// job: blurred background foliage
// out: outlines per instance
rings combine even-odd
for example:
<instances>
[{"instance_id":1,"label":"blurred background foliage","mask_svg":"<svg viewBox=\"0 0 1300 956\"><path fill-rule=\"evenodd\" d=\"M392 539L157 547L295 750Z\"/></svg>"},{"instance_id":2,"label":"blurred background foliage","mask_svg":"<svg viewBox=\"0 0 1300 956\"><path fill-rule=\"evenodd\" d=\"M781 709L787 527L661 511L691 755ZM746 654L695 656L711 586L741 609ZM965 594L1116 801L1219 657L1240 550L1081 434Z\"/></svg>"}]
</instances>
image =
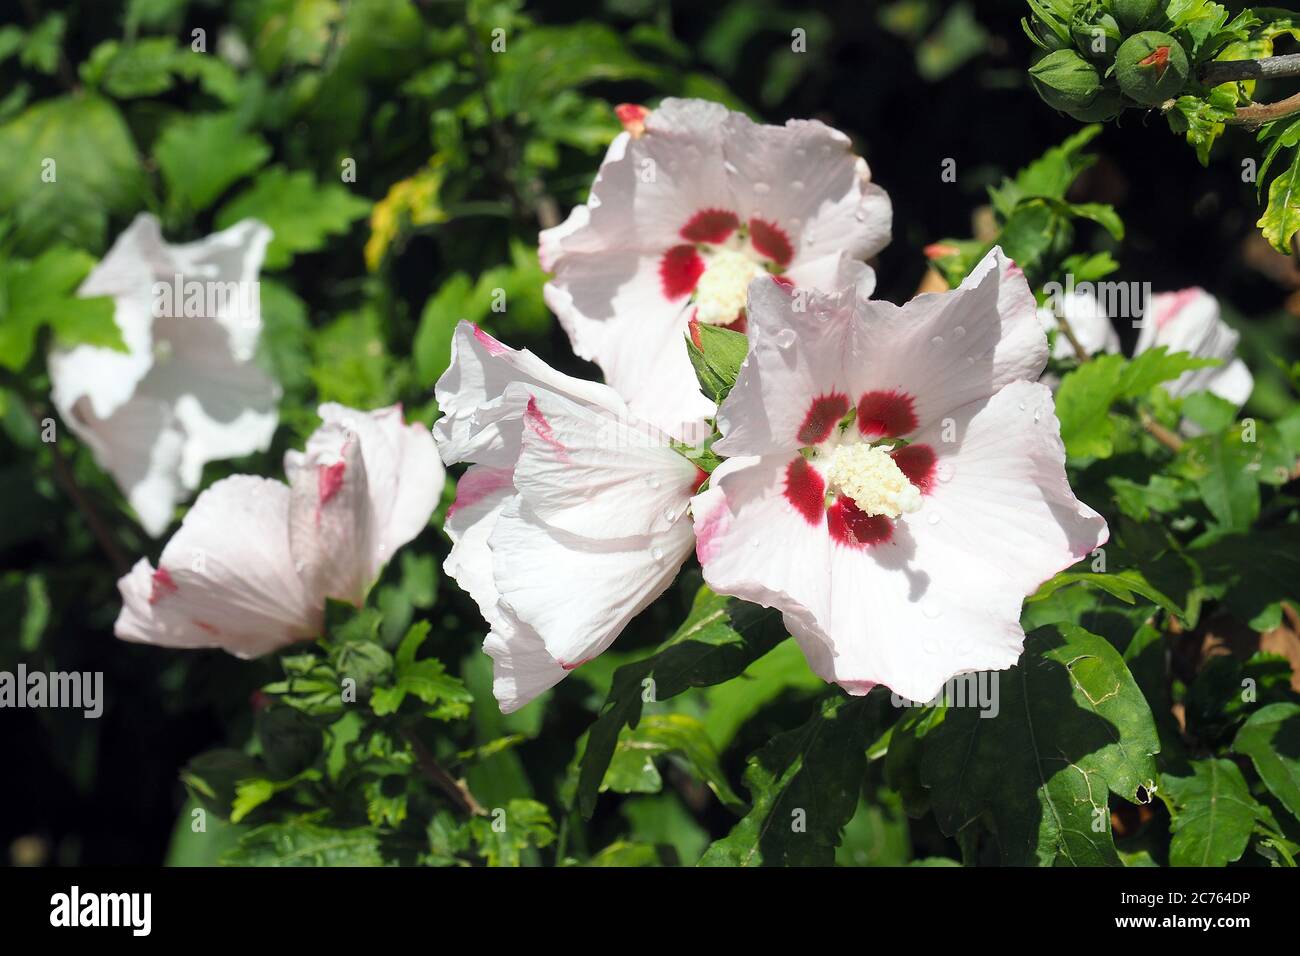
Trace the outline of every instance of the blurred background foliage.
<instances>
[{"instance_id":1,"label":"blurred background foliage","mask_svg":"<svg viewBox=\"0 0 1300 956\"><path fill-rule=\"evenodd\" d=\"M39 335L86 334L96 321L70 298L76 284L138 210L156 212L170 241L194 239L252 214L276 232L263 272L264 359L283 385L282 425L268 454L207 467L205 484L236 471L278 475L284 450L302 445L326 399L366 408L402 401L410 417L433 422L432 384L447 364L453 325L464 318L570 372L594 378L597 370L576 360L542 302L535 236L584 199L604 148L619 129L611 105L676 95L710 97L769 121L815 116L849 133L894 202L895 238L877 262L878 296L904 302L928 275L927 244L989 232L988 189L1079 129L1041 103L1029 86L1021 0L849 2L593 0L470 0L23 0L0 28L0 312L0 429L0 669L104 670L108 703L99 721L61 710L6 711L0 726L11 784L0 793L0 844L15 863L210 863L256 818L192 835L180 767L212 748L245 749L258 728L260 688L282 676L278 660L243 663L218 652L176 653L117 642L110 633L119 605L113 574L54 476L65 467L95 503L128 555L157 555L107 478L75 440L41 443L37 423L49 410ZM428 646L474 697L440 742L480 801L526 818L535 798L555 813L519 845L479 848L491 861L695 862L735 821L726 804L751 752L811 714L823 689L790 640L754 663L744 677L672 699L641 726L665 760L615 763L593 818L567 813L576 745L600 709L616 668L656 645L689 614L698 570L638 618L614 648L522 712L502 717L492 699L482 623L470 600L441 577L441 515L389 570L379 594L390 649L413 619L432 623ZM1241 181L1242 138L1225 139L1206 169L1160 124L1133 113L1090 144L1099 158L1071 188L1071 201L1113 204L1126 226L1123 242L1089 223L1076 249L1116 255L1119 278L1170 290L1198 283L1220 297L1258 382L1248 413L1278 417L1294 407L1287 365L1297 357L1300 270L1259 238L1255 186ZM961 856L931 817L908 821L904 798L875 761L835 859L850 866ZM33 188L32 172L46 155L60 156L58 188ZM386 817L383 787L366 795L371 821ZM791 52L795 30L805 31L807 53ZM945 159L956 161L955 182L941 179ZM504 289L507 309L494 311L494 290Z\"/></svg>"}]
</instances>

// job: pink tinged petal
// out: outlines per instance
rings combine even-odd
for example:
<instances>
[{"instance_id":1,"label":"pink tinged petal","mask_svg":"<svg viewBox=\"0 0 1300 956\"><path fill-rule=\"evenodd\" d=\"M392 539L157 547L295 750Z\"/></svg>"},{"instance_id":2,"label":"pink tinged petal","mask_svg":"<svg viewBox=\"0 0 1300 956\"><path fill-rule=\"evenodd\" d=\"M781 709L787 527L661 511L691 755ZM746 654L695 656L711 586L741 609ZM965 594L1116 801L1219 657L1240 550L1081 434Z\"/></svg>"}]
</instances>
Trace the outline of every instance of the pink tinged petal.
<instances>
[{"instance_id":1,"label":"pink tinged petal","mask_svg":"<svg viewBox=\"0 0 1300 956\"><path fill-rule=\"evenodd\" d=\"M470 496L448 515L444 528L453 545L443 565L444 572L474 599L484 618L492 628L505 627L506 614L499 605L499 596L492 576L492 554L488 546L489 537L503 508L516 495L508 473L477 464L469 469L461 481L462 486L469 482L471 490Z\"/></svg>"},{"instance_id":2,"label":"pink tinged petal","mask_svg":"<svg viewBox=\"0 0 1300 956\"><path fill-rule=\"evenodd\" d=\"M118 584L124 603L114 628L120 639L180 648L219 647L239 657L257 657L296 641L318 637L324 598L307 594L294 566L288 532L289 489L278 481L240 475L218 481L201 494L163 551L158 572L142 559Z\"/></svg>"},{"instance_id":3,"label":"pink tinged petal","mask_svg":"<svg viewBox=\"0 0 1300 956\"><path fill-rule=\"evenodd\" d=\"M398 549L425 529L441 495L446 477L431 432L419 423L404 424L401 405L365 412L328 402L317 409L326 425L336 425L356 435L365 469L370 498L367 506L373 528L371 560L377 573ZM327 439L323 445L314 434L307 447L335 455L337 451Z\"/></svg>"},{"instance_id":4,"label":"pink tinged petal","mask_svg":"<svg viewBox=\"0 0 1300 956\"><path fill-rule=\"evenodd\" d=\"M681 237L692 243L721 244L740 226L739 218L732 212L723 209L709 208L696 213L680 231Z\"/></svg>"},{"instance_id":5,"label":"pink tinged petal","mask_svg":"<svg viewBox=\"0 0 1300 956\"><path fill-rule=\"evenodd\" d=\"M623 538L664 532L684 519L688 500L701 481L699 468L672 449L669 438L650 426L630 418L598 413L545 390L535 389L527 398L529 409L546 427L526 430L512 482L533 514L552 527L594 539ZM511 393L526 391L523 386L512 386Z\"/></svg>"},{"instance_id":6,"label":"pink tinged petal","mask_svg":"<svg viewBox=\"0 0 1300 956\"><path fill-rule=\"evenodd\" d=\"M786 499L808 524L818 526L822 524L825 511L825 483L820 473L801 457L797 457L789 463L785 471L785 484L784 495Z\"/></svg>"},{"instance_id":7,"label":"pink tinged petal","mask_svg":"<svg viewBox=\"0 0 1300 956\"><path fill-rule=\"evenodd\" d=\"M1179 397L1200 391L1209 391L1239 406L1245 403L1253 389L1253 376L1236 356L1240 334L1223 320L1217 299L1200 288L1191 288L1172 293L1162 293L1154 296L1149 308L1155 320L1145 322L1135 347L1137 354L1162 344L1171 352L1185 351L1195 357L1219 359L1222 365L1186 372L1163 387L1172 395Z\"/></svg>"},{"instance_id":8,"label":"pink tinged petal","mask_svg":"<svg viewBox=\"0 0 1300 956\"><path fill-rule=\"evenodd\" d=\"M1179 317L1187 307L1196 303L1206 295L1205 291L1194 287L1174 292L1156 296L1152 304L1152 308L1157 329L1164 328Z\"/></svg>"},{"instance_id":9,"label":"pink tinged petal","mask_svg":"<svg viewBox=\"0 0 1300 956\"><path fill-rule=\"evenodd\" d=\"M512 469L502 469L485 466L474 466L467 470L456 486L456 498L446 513L449 518L462 509L472 508L483 499L503 489L510 488L512 492Z\"/></svg>"},{"instance_id":10,"label":"pink tinged petal","mask_svg":"<svg viewBox=\"0 0 1300 956\"><path fill-rule=\"evenodd\" d=\"M857 406L856 424L860 433L870 441L885 437L902 437L917 429L918 423L915 408L915 401L911 395L895 390L866 392L860 399Z\"/></svg>"},{"instance_id":11,"label":"pink tinged petal","mask_svg":"<svg viewBox=\"0 0 1300 956\"><path fill-rule=\"evenodd\" d=\"M759 218L750 218L749 223L751 243L759 253L782 267L787 266L793 257L793 249L789 238L785 231L775 224Z\"/></svg>"},{"instance_id":12,"label":"pink tinged petal","mask_svg":"<svg viewBox=\"0 0 1300 956\"><path fill-rule=\"evenodd\" d=\"M630 620L667 589L694 546L690 522L678 521L663 533L612 539L595 539L565 532L544 523L517 498L506 504L488 540L493 556L493 574L502 605L543 639L547 651L561 667L573 667L594 657L610 646Z\"/></svg>"},{"instance_id":13,"label":"pink tinged petal","mask_svg":"<svg viewBox=\"0 0 1300 956\"><path fill-rule=\"evenodd\" d=\"M323 425L309 440L307 453L289 452L285 465L292 492L290 512L290 538L294 557L308 592L346 602L360 606L382 565L375 559L377 530L371 504L367 470L358 436L337 423Z\"/></svg>"},{"instance_id":14,"label":"pink tinged petal","mask_svg":"<svg viewBox=\"0 0 1300 956\"><path fill-rule=\"evenodd\" d=\"M530 396L528 400L524 417L529 432L534 435L551 448L555 455L562 461L566 460L567 449L555 436L550 424L538 407L536 397Z\"/></svg>"},{"instance_id":15,"label":"pink tinged petal","mask_svg":"<svg viewBox=\"0 0 1300 956\"><path fill-rule=\"evenodd\" d=\"M436 385L435 393L442 415L432 432L444 463L471 461L509 468L517 455L522 429L521 411L504 404L505 391L513 382L538 385L568 396L585 405L609 409L617 414L626 412L626 404L610 387L575 378L556 371L529 351L510 349L494 339L488 345L469 322L459 322L453 338L451 363Z\"/></svg>"},{"instance_id":16,"label":"pink tinged petal","mask_svg":"<svg viewBox=\"0 0 1300 956\"><path fill-rule=\"evenodd\" d=\"M473 325L473 334L476 340L482 344L489 354L495 357L505 354L509 349L492 336L483 330L477 325Z\"/></svg>"},{"instance_id":17,"label":"pink tinged petal","mask_svg":"<svg viewBox=\"0 0 1300 956\"><path fill-rule=\"evenodd\" d=\"M660 260L659 271L664 296L670 300L676 300L686 296L693 292L706 267L704 261L692 245L678 245L665 252Z\"/></svg>"},{"instance_id":18,"label":"pink tinged petal","mask_svg":"<svg viewBox=\"0 0 1300 956\"><path fill-rule=\"evenodd\" d=\"M917 487L923 495L929 495L934 490L937 470L937 457L933 448L929 445L913 443L891 452L891 457L911 483Z\"/></svg>"},{"instance_id":19,"label":"pink tinged petal","mask_svg":"<svg viewBox=\"0 0 1300 956\"><path fill-rule=\"evenodd\" d=\"M797 434L798 441L804 446L814 445L826 440L831 434L837 424L848 412L850 405L848 397L841 393L832 392L828 394L819 396L812 401L804 421Z\"/></svg>"},{"instance_id":20,"label":"pink tinged petal","mask_svg":"<svg viewBox=\"0 0 1300 956\"><path fill-rule=\"evenodd\" d=\"M151 588L148 600L148 604L155 604L165 596L176 592L178 588L170 574L166 569L160 567L152 574Z\"/></svg>"}]
</instances>

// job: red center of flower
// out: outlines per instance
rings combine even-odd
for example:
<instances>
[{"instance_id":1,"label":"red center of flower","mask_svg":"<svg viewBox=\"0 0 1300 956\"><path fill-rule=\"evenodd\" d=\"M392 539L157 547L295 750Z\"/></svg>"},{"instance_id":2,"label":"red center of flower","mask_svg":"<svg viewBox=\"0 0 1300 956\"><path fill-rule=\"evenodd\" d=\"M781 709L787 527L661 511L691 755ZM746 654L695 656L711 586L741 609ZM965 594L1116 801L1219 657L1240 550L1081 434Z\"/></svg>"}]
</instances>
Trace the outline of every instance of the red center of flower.
<instances>
[{"instance_id":1,"label":"red center of flower","mask_svg":"<svg viewBox=\"0 0 1300 956\"><path fill-rule=\"evenodd\" d=\"M754 217L743 224L735 211L710 206L694 213L678 232L683 243L671 247L660 256L659 275L663 294L671 301L696 293L702 278L712 265L719 265L722 287L730 289L733 284L740 290L742 299L747 276L736 264L748 260L752 270L784 270L794 257L793 245L787 232L770 220ZM726 326L744 331L744 310L740 307ZM718 289L710 288L707 293L701 290L706 299L718 295ZM717 317L706 320L723 325ZM731 301L732 296L724 294L723 301Z\"/></svg>"},{"instance_id":2,"label":"red center of flower","mask_svg":"<svg viewBox=\"0 0 1300 956\"><path fill-rule=\"evenodd\" d=\"M893 537L895 520L887 514L867 512L854 496L865 492L872 512L882 509L892 514L916 508L907 504L906 484L899 488L899 472L924 497L934 491L937 456L931 445L914 443L884 450L897 468L891 480L888 467L881 471L879 452L865 445L882 438L899 438L918 428L912 396L896 390L865 392L857 402L857 426L860 436L842 433L838 426L851 407L849 396L833 390L812 399L796 437L807 452L791 460L785 470L783 495L796 512L813 527L824 526L834 542L857 549L888 543ZM863 483L862 472L851 470L856 466L878 476ZM841 473L843 455L848 455L850 471ZM894 489L882 494L880 488Z\"/></svg>"}]
</instances>

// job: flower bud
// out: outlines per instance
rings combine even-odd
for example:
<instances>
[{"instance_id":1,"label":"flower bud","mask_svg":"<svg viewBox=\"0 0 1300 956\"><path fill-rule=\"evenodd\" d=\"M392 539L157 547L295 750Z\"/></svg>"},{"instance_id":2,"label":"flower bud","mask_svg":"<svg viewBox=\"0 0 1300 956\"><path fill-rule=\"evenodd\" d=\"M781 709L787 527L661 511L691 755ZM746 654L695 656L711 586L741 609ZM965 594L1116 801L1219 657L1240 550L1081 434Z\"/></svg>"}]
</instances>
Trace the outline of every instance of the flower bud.
<instances>
[{"instance_id":1,"label":"flower bud","mask_svg":"<svg viewBox=\"0 0 1300 956\"><path fill-rule=\"evenodd\" d=\"M1124 28L1125 32L1139 30L1150 22L1162 8L1165 0L1111 0L1110 7L1119 23Z\"/></svg>"},{"instance_id":2,"label":"flower bud","mask_svg":"<svg viewBox=\"0 0 1300 956\"><path fill-rule=\"evenodd\" d=\"M1178 95L1186 83L1189 69L1186 55L1182 47L1170 35L1154 31L1150 31L1132 35L1119 49L1116 59L1116 74L1121 89L1125 95L1137 103L1148 106L1157 106Z\"/></svg>"},{"instance_id":3,"label":"flower bud","mask_svg":"<svg viewBox=\"0 0 1300 956\"><path fill-rule=\"evenodd\" d=\"M1072 50L1059 50L1045 56L1028 71L1036 91L1047 104L1058 110L1082 109L1090 105L1101 87L1100 77L1095 67Z\"/></svg>"},{"instance_id":4,"label":"flower bud","mask_svg":"<svg viewBox=\"0 0 1300 956\"><path fill-rule=\"evenodd\" d=\"M1072 118L1083 123L1105 122L1114 118L1119 115L1123 108L1122 96L1118 90L1110 89L1102 89L1089 106L1079 109L1068 109L1064 111Z\"/></svg>"},{"instance_id":5,"label":"flower bud","mask_svg":"<svg viewBox=\"0 0 1300 956\"><path fill-rule=\"evenodd\" d=\"M1072 28L1072 35L1077 49L1088 59L1108 62L1114 58L1123 38L1117 23L1113 17L1107 14L1100 17L1096 23L1088 24L1075 24Z\"/></svg>"}]
</instances>

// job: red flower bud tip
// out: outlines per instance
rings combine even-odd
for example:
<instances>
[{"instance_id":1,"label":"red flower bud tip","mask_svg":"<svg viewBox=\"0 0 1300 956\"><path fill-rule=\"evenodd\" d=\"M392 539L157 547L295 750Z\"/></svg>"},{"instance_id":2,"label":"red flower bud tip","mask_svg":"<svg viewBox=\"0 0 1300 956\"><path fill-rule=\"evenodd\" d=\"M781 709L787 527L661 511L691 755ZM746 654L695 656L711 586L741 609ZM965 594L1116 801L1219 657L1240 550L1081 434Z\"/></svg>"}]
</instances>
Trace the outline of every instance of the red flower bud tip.
<instances>
[{"instance_id":1,"label":"red flower bud tip","mask_svg":"<svg viewBox=\"0 0 1300 956\"><path fill-rule=\"evenodd\" d=\"M1155 67L1157 78L1162 77L1169 63L1170 49L1168 46L1159 46L1151 53L1146 57L1139 61L1138 65L1142 67Z\"/></svg>"},{"instance_id":2,"label":"red flower bud tip","mask_svg":"<svg viewBox=\"0 0 1300 956\"><path fill-rule=\"evenodd\" d=\"M960 250L953 246L940 243L934 243L924 247L923 252L926 257L930 259L937 259L945 256L958 254Z\"/></svg>"},{"instance_id":3,"label":"red flower bud tip","mask_svg":"<svg viewBox=\"0 0 1300 956\"><path fill-rule=\"evenodd\" d=\"M624 103L615 107L615 113L626 131L630 133L633 138L638 138L645 133L645 119L649 112L645 107L637 104Z\"/></svg>"},{"instance_id":4,"label":"red flower bud tip","mask_svg":"<svg viewBox=\"0 0 1300 956\"><path fill-rule=\"evenodd\" d=\"M688 323L689 334L694 345L698 348L702 349L702 343L699 330L699 323L693 314Z\"/></svg>"}]
</instances>

